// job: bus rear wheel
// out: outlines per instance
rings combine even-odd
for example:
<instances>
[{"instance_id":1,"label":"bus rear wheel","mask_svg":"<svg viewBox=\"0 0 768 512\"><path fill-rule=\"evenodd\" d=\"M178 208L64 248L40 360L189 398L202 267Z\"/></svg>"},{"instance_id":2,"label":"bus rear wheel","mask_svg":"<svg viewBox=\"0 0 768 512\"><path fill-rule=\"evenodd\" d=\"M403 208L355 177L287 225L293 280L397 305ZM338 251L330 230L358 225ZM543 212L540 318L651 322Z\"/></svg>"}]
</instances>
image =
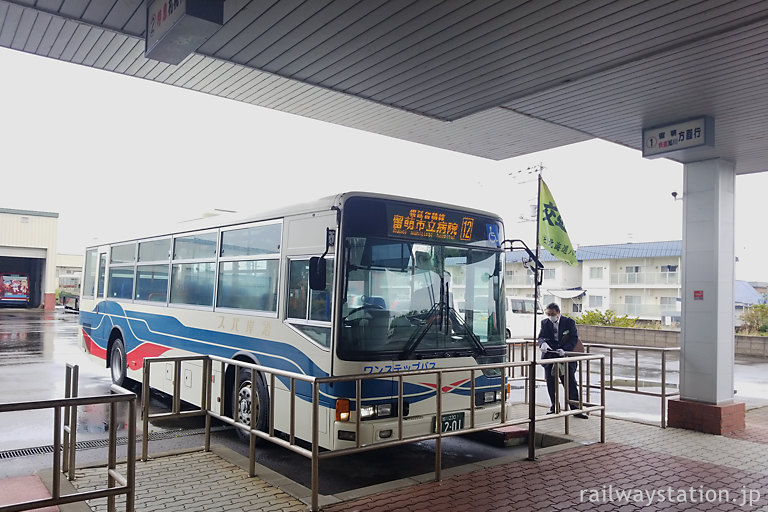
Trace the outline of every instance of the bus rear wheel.
<instances>
[{"instance_id":1,"label":"bus rear wheel","mask_svg":"<svg viewBox=\"0 0 768 512\"><path fill-rule=\"evenodd\" d=\"M255 420L254 425L257 430L266 431L268 425L269 403L269 399L266 386L260 374L256 375L256 383L251 387L251 370L244 368L239 368L238 377L237 396L234 397L234 403L235 419L240 423L247 425L251 425L251 416L255 414ZM245 441L249 440L250 436L248 432L240 428L236 428L236 432L239 438ZM262 438L256 437L257 444Z\"/></svg>"},{"instance_id":2,"label":"bus rear wheel","mask_svg":"<svg viewBox=\"0 0 768 512\"><path fill-rule=\"evenodd\" d=\"M121 338L117 337L113 342L110 352L110 369L112 381L115 384L119 386L123 386L126 380L126 370L127 366L125 346Z\"/></svg>"}]
</instances>

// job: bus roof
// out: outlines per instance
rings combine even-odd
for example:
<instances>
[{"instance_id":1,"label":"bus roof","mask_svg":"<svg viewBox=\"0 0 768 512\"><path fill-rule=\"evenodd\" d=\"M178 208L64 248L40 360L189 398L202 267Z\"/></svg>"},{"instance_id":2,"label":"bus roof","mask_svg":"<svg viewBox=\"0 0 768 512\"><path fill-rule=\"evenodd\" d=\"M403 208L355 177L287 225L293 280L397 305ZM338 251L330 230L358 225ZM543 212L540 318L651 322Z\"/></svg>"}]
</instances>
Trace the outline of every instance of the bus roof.
<instances>
[{"instance_id":1,"label":"bus roof","mask_svg":"<svg viewBox=\"0 0 768 512\"><path fill-rule=\"evenodd\" d=\"M124 237L116 238L87 246L90 248L117 243L152 238L157 238L185 232L193 232L248 223L278 219L288 216L329 210L334 206L341 207L346 200L351 197L368 197L419 203L427 206L459 209L466 212L501 219L499 215L486 211L465 207L458 205L402 196L361 191L349 191L333 195L322 197L316 200L258 212L252 212L247 214L237 213L218 215L173 223L153 231L140 234L132 234Z\"/></svg>"}]
</instances>

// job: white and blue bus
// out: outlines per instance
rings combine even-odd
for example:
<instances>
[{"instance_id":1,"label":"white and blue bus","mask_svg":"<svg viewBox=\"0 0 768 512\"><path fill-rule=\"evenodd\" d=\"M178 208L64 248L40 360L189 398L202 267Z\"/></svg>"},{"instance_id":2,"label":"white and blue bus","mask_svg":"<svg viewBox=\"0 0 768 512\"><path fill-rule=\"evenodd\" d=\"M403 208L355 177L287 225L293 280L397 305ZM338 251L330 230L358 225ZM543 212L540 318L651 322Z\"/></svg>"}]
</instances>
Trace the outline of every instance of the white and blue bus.
<instances>
[{"instance_id":1,"label":"white and blue bus","mask_svg":"<svg viewBox=\"0 0 768 512\"><path fill-rule=\"evenodd\" d=\"M354 411L355 386L352 381L320 388L320 446L330 450L354 446L356 413L361 415L360 443L364 445L383 440L385 431L398 437L397 371L471 366L505 361L505 334L503 226L499 216L486 212L427 201L354 191L253 217L235 220L207 219L208 224L87 248L80 301L81 347L111 370L112 381L141 380L144 357L209 354L317 377L374 374L382 377L363 381L361 411ZM472 402L476 426L498 420L501 407L501 371L478 371L474 384L475 400L470 400L472 385L469 371L442 383L442 418L447 420L443 430L465 428ZM214 397L247 425L254 410L256 427L264 430L268 423L269 380L261 377L250 397L250 373L229 368L213 377L226 380L234 396ZM435 432L436 386L434 375L416 375L404 380L403 438ZM201 367L185 366L181 399L200 404ZM165 371L153 371L150 386L161 391L172 392L172 363ZM312 396L298 389L296 408L309 419ZM277 377L274 391L276 404L290 396L289 383ZM285 408L275 408L274 429L287 431L289 419ZM297 423L296 437L311 440L310 421ZM353 410L341 415L337 409L351 404Z\"/></svg>"}]
</instances>

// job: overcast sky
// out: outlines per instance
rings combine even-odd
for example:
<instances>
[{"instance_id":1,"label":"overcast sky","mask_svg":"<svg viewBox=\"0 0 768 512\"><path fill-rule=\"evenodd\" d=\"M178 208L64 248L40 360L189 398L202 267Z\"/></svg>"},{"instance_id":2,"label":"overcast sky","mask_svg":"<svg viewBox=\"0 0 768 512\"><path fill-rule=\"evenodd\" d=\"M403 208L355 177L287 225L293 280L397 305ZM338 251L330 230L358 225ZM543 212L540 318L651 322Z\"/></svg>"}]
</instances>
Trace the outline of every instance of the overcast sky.
<instances>
[{"instance_id":1,"label":"overcast sky","mask_svg":"<svg viewBox=\"0 0 768 512\"><path fill-rule=\"evenodd\" d=\"M456 203L497 212L504 217L507 238L523 238L533 247L535 223L525 221L536 196L535 176L523 171L541 163L544 177L561 212L572 242L578 245L650 241L679 240L682 235L682 201L673 201L671 191L682 192L682 165L664 159L643 160L638 151L596 140L502 161L492 161L347 128L174 87L0 48L0 114L0 144L2 148L2 197L0 207L59 212L59 253L80 253L95 240L112 239L115 232L151 230L161 219L172 222L194 218L218 208L246 213L350 190L383 192ZM768 269L763 263L767 242L755 229L763 223L768 173L736 177L736 279L768 282Z\"/></svg>"}]
</instances>

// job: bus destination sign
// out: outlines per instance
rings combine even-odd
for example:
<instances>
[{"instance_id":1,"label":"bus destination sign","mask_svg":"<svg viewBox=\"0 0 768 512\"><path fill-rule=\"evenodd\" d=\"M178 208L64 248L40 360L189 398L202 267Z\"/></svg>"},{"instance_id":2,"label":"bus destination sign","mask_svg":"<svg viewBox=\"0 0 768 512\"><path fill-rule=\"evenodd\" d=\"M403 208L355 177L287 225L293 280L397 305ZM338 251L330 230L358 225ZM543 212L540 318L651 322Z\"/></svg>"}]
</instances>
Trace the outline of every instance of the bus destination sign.
<instances>
[{"instance_id":1,"label":"bus destination sign","mask_svg":"<svg viewBox=\"0 0 768 512\"><path fill-rule=\"evenodd\" d=\"M474 217L464 216L432 209L411 208L407 210L390 210L390 235L396 235L421 238L422 239L436 239L440 240L468 242L472 241L473 228L475 221Z\"/></svg>"}]
</instances>

